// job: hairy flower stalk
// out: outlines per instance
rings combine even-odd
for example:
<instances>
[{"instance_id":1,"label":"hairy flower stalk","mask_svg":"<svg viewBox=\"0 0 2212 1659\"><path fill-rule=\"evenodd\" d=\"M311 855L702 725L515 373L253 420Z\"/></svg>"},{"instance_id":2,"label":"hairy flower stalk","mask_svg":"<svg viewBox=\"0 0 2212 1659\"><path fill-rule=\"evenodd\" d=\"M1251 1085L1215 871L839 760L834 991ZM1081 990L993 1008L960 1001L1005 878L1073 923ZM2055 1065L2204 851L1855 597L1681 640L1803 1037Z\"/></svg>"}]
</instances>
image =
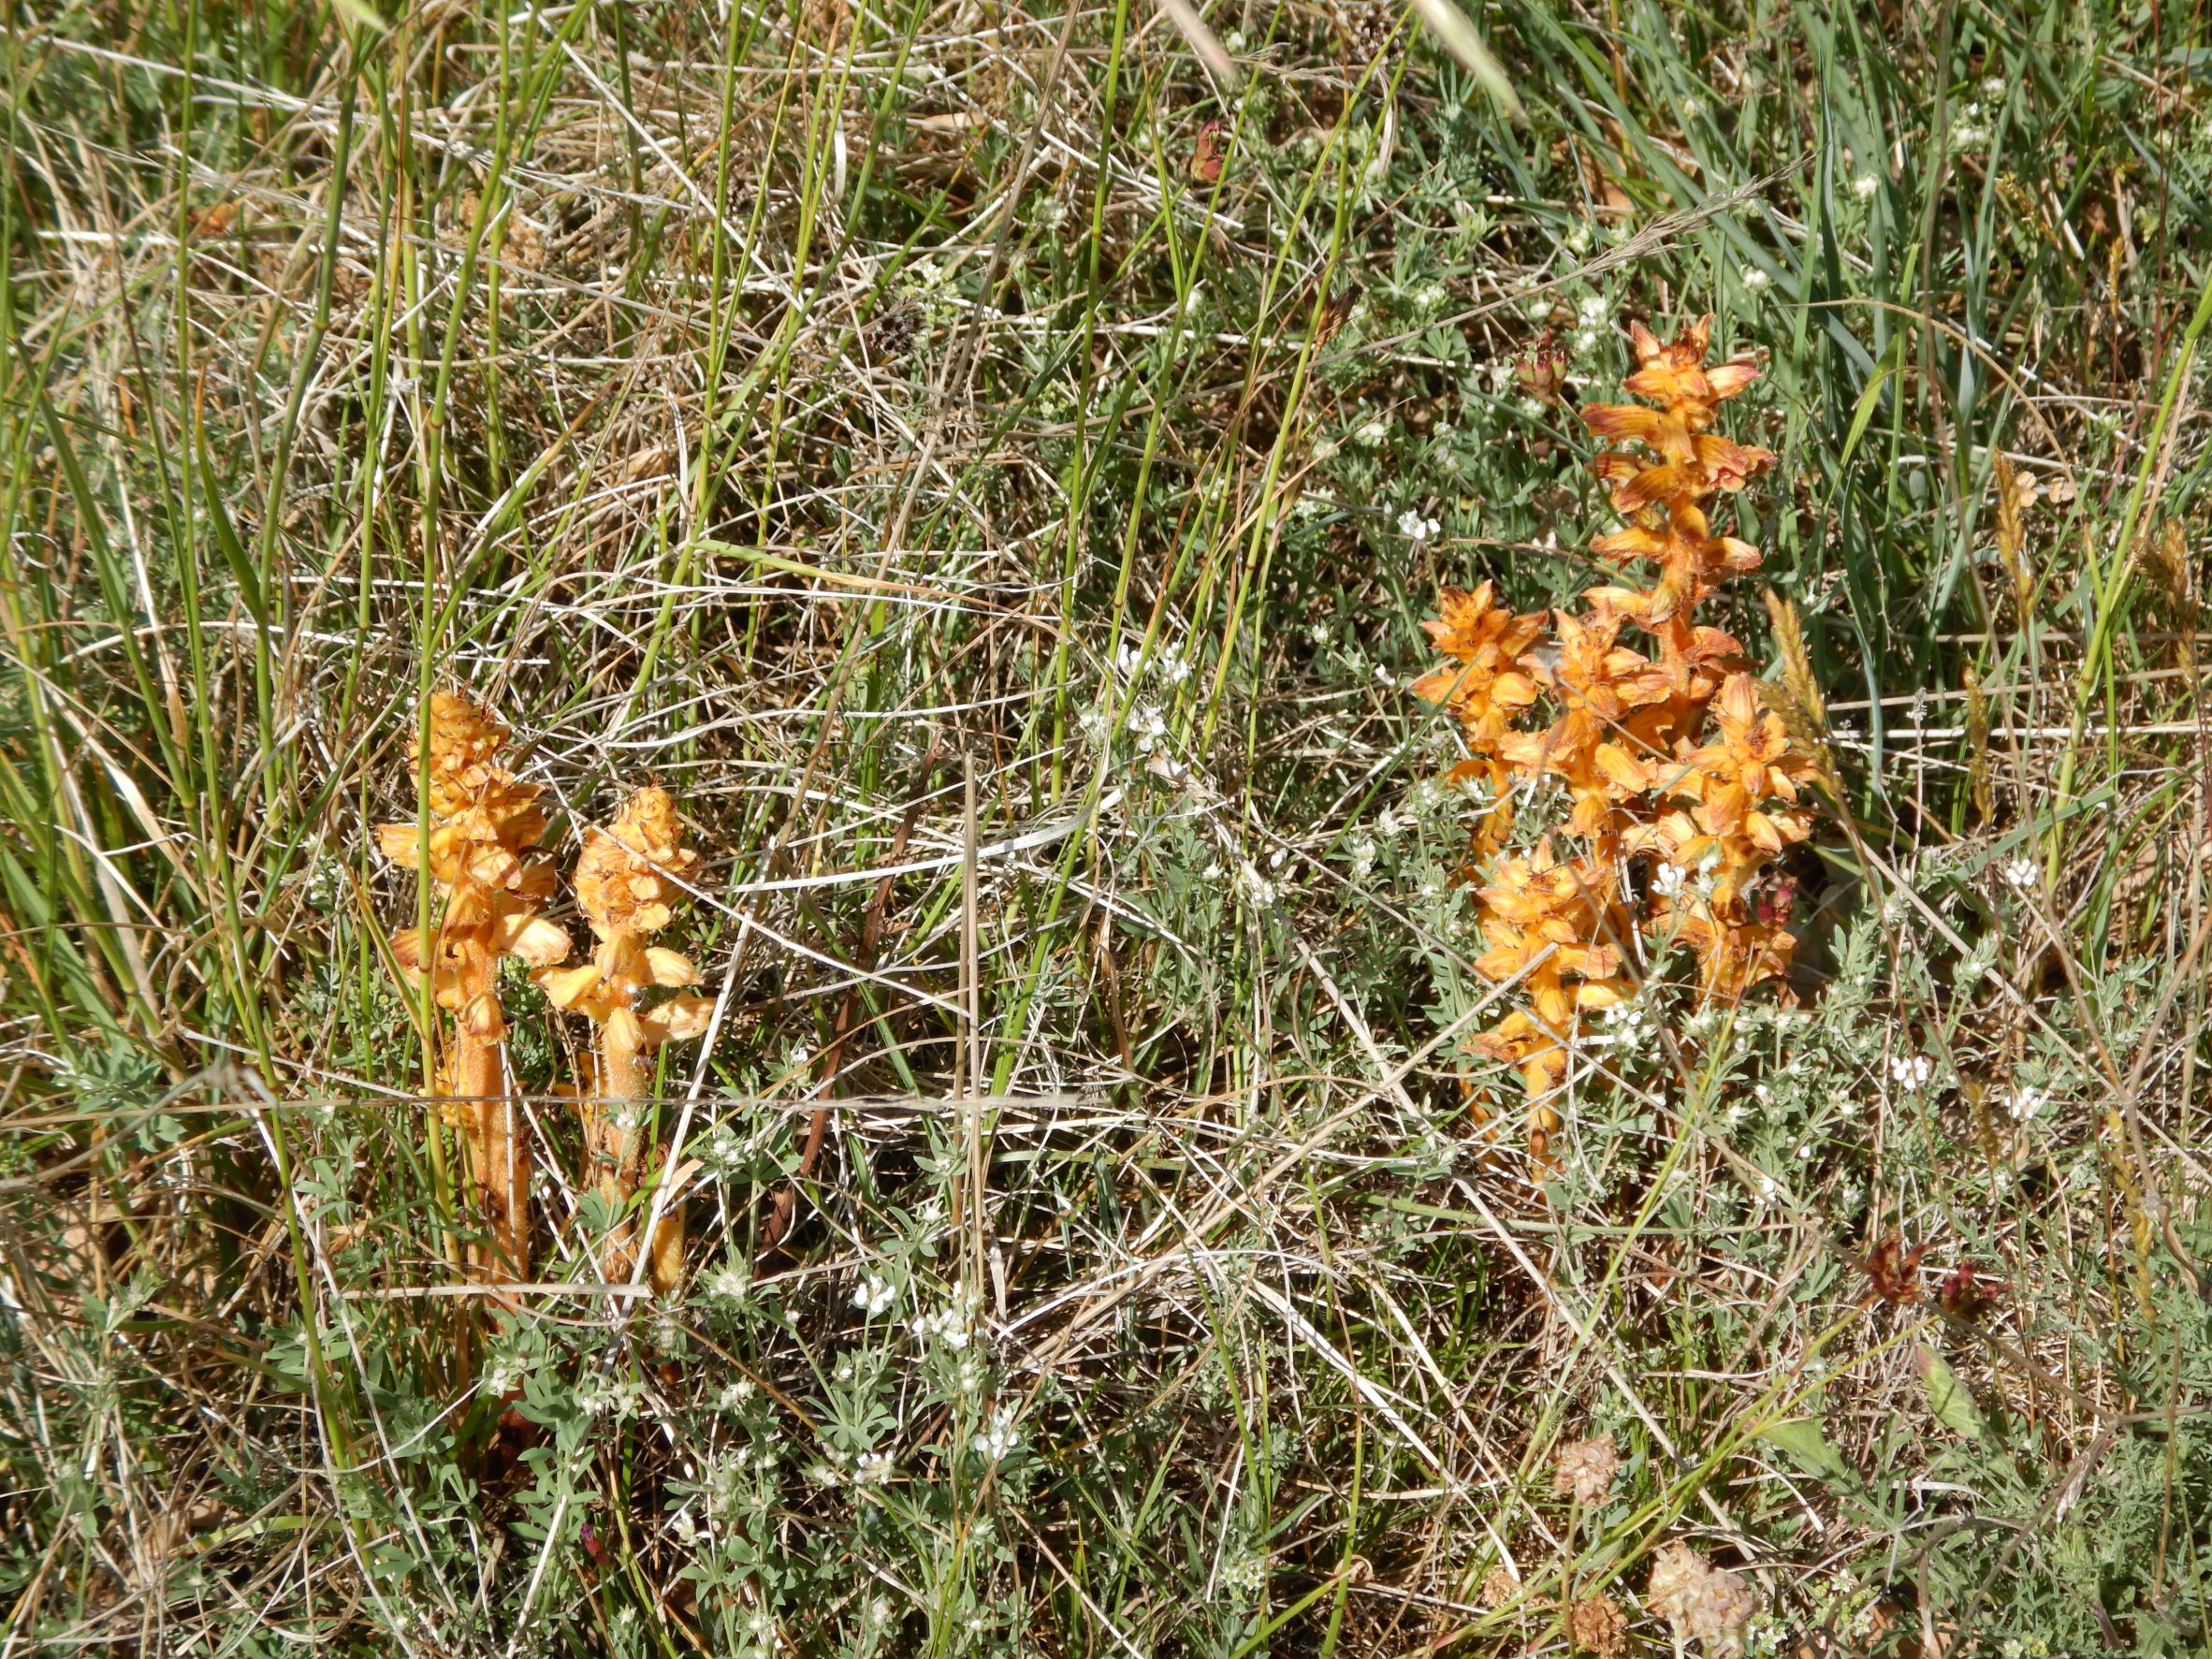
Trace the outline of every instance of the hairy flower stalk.
<instances>
[{"instance_id":1,"label":"hairy flower stalk","mask_svg":"<svg viewBox=\"0 0 2212 1659\"><path fill-rule=\"evenodd\" d=\"M1529 855L1505 860L1477 890L1485 978L1513 986L1521 1004L1474 1041L1478 1053L1517 1068L1532 1105L1531 1147L1542 1157L1561 1120L1549 1102L1564 1087L1583 1019L1633 995L1632 963L1681 944L1698 957L1700 997L1733 1000L1788 968L1790 885L1769 876L1772 860L1812 832L1798 785L1826 774L1789 724L1767 708L1736 639L1696 620L1695 609L1730 577L1759 566L1759 549L1712 529L1710 504L1772 467L1773 455L1714 433L1719 408L1757 378L1748 357L1709 367L1710 317L1668 343L1632 325L1637 366L1625 386L1647 403L1591 406L1582 417L1597 436L1637 447L1602 454L1592 462L1624 526L1592 542L1593 552L1617 568L1647 567L1652 586L1603 585L1583 593L1579 611L1519 617L1497 604L1492 588L1446 590L1429 633L1454 662L1418 681L1416 693L1452 711L1471 755L1453 775L1484 782L1498 802L1476 827L1476 860L1494 856L1510 832L1514 787L1552 777L1572 801L1564 831L1588 850L1568 857L1544 838ZM1650 642L1640 650L1623 637L1631 629ZM1788 713L1810 700L1799 689Z\"/></svg>"},{"instance_id":2,"label":"hairy flower stalk","mask_svg":"<svg viewBox=\"0 0 2212 1659\"><path fill-rule=\"evenodd\" d=\"M427 774L429 828L426 846L418 822L378 825L379 847L396 865L426 874L444 902L429 935L409 928L395 938L395 952L411 983L419 986L428 973L436 1005L454 1015L438 1067L438 1093L467 1142L473 1186L490 1237L485 1265L496 1279L517 1280L528 1276L531 1154L515 1100L506 1088L501 1046L507 1030L497 992L498 959L509 954L540 968L559 963L570 953L567 935L538 913L553 890L553 866L534 851L546 827L536 787L494 764L509 735L495 716L464 695L439 691L431 697L427 747L410 746L418 774Z\"/></svg>"},{"instance_id":3,"label":"hairy flower stalk","mask_svg":"<svg viewBox=\"0 0 2212 1659\"><path fill-rule=\"evenodd\" d=\"M634 792L607 826L588 828L574 880L577 902L598 942L589 962L542 970L535 978L558 1008L586 1015L597 1028L593 1077L582 1103L589 1177L611 1208L619 1213L635 1194L642 1175L647 1064L661 1045L702 1034L710 1019L712 1000L686 992L700 977L688 958L645 940L666 926L700 856L681 844L681 828L674 799L663 790L650 786ZM633 1230L625 1219L610 1237L602 1266L609 1278L628 1276L635 1259ZM659 1233L653 1242L656 1278L667 1276L667 1262L681 1250ZM642 1001L646 990L674 987L679 994L648 1006ZM672 1215L663 1219L663 1230L681 1228Z\"/></svg>"}]
</instances>

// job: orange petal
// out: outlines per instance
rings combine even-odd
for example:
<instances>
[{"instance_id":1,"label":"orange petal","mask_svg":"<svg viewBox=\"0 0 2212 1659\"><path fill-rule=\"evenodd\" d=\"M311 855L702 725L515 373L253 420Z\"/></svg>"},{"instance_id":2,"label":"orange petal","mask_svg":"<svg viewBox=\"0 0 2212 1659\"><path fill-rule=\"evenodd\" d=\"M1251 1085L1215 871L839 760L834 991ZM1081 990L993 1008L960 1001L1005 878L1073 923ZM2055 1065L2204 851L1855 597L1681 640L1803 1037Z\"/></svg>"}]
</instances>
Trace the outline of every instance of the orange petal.
<instances>
[{"instance_id":1,"label":"orange petal","mask_svg":"<svg viewBox=\"0 0 2212 1659\"><path fill-rule=\"evenodd\" d=\"M679 987L698 983L701 976L691 963L678 953L659 947L648 947L645 953L649 982L663 987Z\"/></svg>"},{"instance_id":2,"label":"orange petal","mask_svg":"<svg viewBox=\"0 0 2212 1659\"><path fill-rule=\"evenodd\" d=\"M702 1035L710 1024L715 1004L713 999L700 997L677 997L646 1011L641 1018L648 1046L658 1046L663 1042L686 1041Z\"/></svg>"},{"instance_id":3,"label":"orange petal","mask_svg":"<svg viewBox=\"0 0 2212 1659\"><path fill-rule=\"evenodd\" d=\"M543 968L531 976L556 1006L563 1010L573 1010L602 979L602 971L595 961L565 968Z\"/></svg>"},{"instance_id":4,"label":"orange petal","mask_svg":"<svg viewBox=\"0 0 2212 1659\"><path fill-rule=\"evenodd\" d=\"M1465 677L1463 669L1454 667L1436 670L1417 680L1412 687L1414 694L1427 702L1438 704L1448 702Z\"/></svg>"},{"instance_id":5,"label":"orange petal","mask_svg":"<svg viewBox=\"0 0 2212 1659\"><path fill-rule=\"evenodd\" d=\"M604 1025L608 1048L624 1047L635 1052L648 1046L647 1033L635 1011L626 1005L609 1010Z\"/></svg>"},{"instance_id":6,"label":"orange petal","mask_svg":"<svg viewBox=\"0 0 2212 1659\"><path fill-rule=\"evenodd\" d=\"M563 962L570 954L571 941L564 930L548 920L514 910L502 918L498 929L498 944L502 953L516 956L534 966L544 967Z\"/></svg>"},{"instance_id":7,"label":"orange petal","mask_svg":"<svg viewBox=\"0 0 2212 1659\"><path fill-rule=\"evenodd\" d=\"M1724 400L1738 396L1758 378L1759 371L1750 357L1739 357L1707 369L1706 377L1715 399Z\"/></svg>"},{"instance_id":8,"label":"orange petal","mask_svg":"<svg viewBox=\"0 0 2212 1659\"><path fill-rule=\"evenodd\" d=\"M1651 440L1666 417L1659 411L1634 405L1595 405L1581 411L1583 421L1594 434L1607 439Z\"/></svg>"},{"instance_id":9,"label":"orange petal","mask_svg":"<svg viewBox=\"0 0 2212 1659\"><path fill-rule=\"evenodd\" d=\"M481 1041L496 1041L506 1033L501 1008L496 997L488 993L480 993L469 999L459 1011L458 1023L468 1034Z\"/></svg>"},{"instance_id":10,"label":"orange petal","mask_svg":"<svg viewBox=\"0 0 2212 1659\"><path fill-rule=\"evenodd\" d=\"M420 826L414 822L378 824L375 828L379 849L387 859L403 868L417 869L420 864Z\"/></svg>"}]
</instances>

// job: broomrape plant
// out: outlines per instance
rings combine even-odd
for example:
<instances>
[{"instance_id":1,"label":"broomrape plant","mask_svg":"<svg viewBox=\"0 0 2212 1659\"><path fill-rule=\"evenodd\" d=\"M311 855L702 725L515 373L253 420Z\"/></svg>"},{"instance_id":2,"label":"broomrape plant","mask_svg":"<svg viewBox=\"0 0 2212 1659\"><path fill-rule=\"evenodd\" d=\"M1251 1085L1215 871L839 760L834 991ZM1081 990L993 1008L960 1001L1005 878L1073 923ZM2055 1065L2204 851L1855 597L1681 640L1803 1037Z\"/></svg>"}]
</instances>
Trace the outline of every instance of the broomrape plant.
<instances>
[{"instance_id":1,"label":"broomrape plant","mask_svg":"<svg viewBox=\"0 0 2212 1659\"><path fill-rule=\"evenodd\" d=\"M1594 405L1582 416L1594 434L1638 447L1600 454L1592 464L1626 524L1590 545L1608 564L1652 568L1650 589L1604 584L1582 594L1580 610L1519 616L1498 604L1493 587L1445 590L1428 633L1453 662L1417 681L1416 693L1451 710L1470 754L1453 779L1483 787L1494 803L1474 832L1475 860L1493 865L1476 895L1485 949L1475 967L1491 982L1514 985L1521 1004L1473 1041L1477 1053L1517 1068L1530 1103L1531 1150L1543 1158L1562 1121L1555 1107L1585 1015L1624 1003L1652 962L1678 943L1696 954L1700 1003L1732 1002L1787 970L1792 950L1789 883L1762 880L1775 858L1812 831L1798 786L1824 774L1817 698L1793 690L1782 714L1767 709L1738 640L1695 619L1697 607L1729 577L1759 567L1759 549L1713 529L1710 504L1771 468L1775 457L1711 431L1722 403L1742 393L1759 372L1747 357L1709 367L1710 316L1669 343L1632 324L1637 368L1624 384L1648 404ZM1564 830L1587 850L1565 855L1545 835L1530 852L1495 861L1511 828L1515 789L1556 778L1572 804ZM1769 595L1788 655L1795 617ZM1650 642L1641 652L1622 640L1630 629Z\"/></svg>"},{"instance_id":2,"label":"broomrape plant","mask_svg":"<svg viewBox=\"0 0 2212 1659\"><path fill-rule=\"evenodd\" d=\"M379 825L379 846L400 866L427 873L444 905L434 926L400 933L393 948L409 983L419 988L428 973L435 1003L454 1015L433 1083L445 1117L464 1136L476 1199L489 1237L478 1265L493 1282L516 1282L529 1275L531 1156L506 1078L502 1046L508 1031L497 989L498 958L508 954L525 962L557 1008L584 1014L598 1030L589 1073L577 1096L584 1123L587 1181L618 1215L636 1194L643 1175L646 1062L662 1045L704 1032L713 1003L685 991L700 977L686 957L644 940L666 926L700 856L683 845L675 800L658 787L638 789L606 827L588 827L573 881L577 902L598 942L589 959L571 966L568 934L540 913L558 884L553 862L537 849L547 826L537 787L493 764L508 740L508 730L492 713L460 693L438 692L429 706L427 745L414 752L427 780L428 841L415 822ZM666 1290L679 1278L683 1225L671 1214L655 1229L650 1267L655 1288ZM620 1221L602 1255L602 1269L610 1278L627 1276L636 1259L630 1224ZM679 994L648 1007L643 993L656 986Z\"/></svg>"},{"instance_id":3,"label":"broomrape plant","mask_svg":"<svg viewBox=\"0 0 2212 1659\"><path fill-rule=\"evenodd\" d=\"M529 1268L528 1197L531 1164L528 1140L518 1132L517 1101L506 1086L502 1045L507 1030L497 991L498 958L509 954L540 968L564 961L570 950L568 935L539 913L555 888L555 868L536 849L547 824L537 799L543 792L493 763L509 739L507 728L486 708L460 694L439 692L432 697L424 743L420 733L410 753L425 784L428 832L420 822L378 825L379 847L396 865L425 874L444 904L432 927L401 931L393 944L408 982L419 988L427 974L436 1004L455 1016L437 1066L434 1089L446 1118L467 1142L470 1171L488 1237L478 1264L495 1281L525 1278Z\"/></svg>"},{"instance_id":4,"label":"broomrape plant","mask_svg":"<svg viewBox=\"0 0 2212 1659\"><path fill-rule=\"evenodd\" d=\"M700 978L691 962L676 952L643 942L667 925L700 855L683 845L674 799L663 790L650 786L634 792L607 828L588 828L574 880L578 903L598 942L589 960L575 967L546 967L534 976L558 1008L588 1016L597 1029L592 1075L581 1099L588 1164L600 1195L617 1213L635 1195L642 1176L645 1063L662 1045L704 1033L711 1017L712 1000L687 992ZM653 1242L653 1278L663 1287L673 1282L681 1247L680 1222L664 1216ZM602 1261L608 1277L627 1277L635 1257L627 1221L618 1224ZM673 987L678 995L648 1007L640 999L648 987Z\"/></svg>"}]
</instances>

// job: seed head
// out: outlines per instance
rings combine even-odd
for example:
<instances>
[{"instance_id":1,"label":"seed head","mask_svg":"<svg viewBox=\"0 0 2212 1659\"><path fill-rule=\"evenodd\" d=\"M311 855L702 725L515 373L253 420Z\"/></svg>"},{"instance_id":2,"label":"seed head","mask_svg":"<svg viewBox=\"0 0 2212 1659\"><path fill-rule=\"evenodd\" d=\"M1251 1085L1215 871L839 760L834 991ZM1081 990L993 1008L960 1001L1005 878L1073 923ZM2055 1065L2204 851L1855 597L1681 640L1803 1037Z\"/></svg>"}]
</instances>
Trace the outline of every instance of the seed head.
<instances>
[{"instance_id":1,"label":"seed head","mask_svg":"<svg viewBox=\"0 0 2212 1659\"><path fill-rule=\"evenodd\" d=\"M1748 1581L1737 1573L1715 1568L1684 1544L1671 1543L1661 1548L1653 1561L1646 1596L1652 1609L1666 1619L1678 1642L1700 1641L1709 1659L1740 1659L1747 1627L1757 1608L1756 1596Z\"/></svg>"},{"instance_id":2,"label":"seed head","mask_svg":"<svg viewBox=\"0 0 2212 1659\"><path fill-rule=\"evenodd\" d=\"M1553 1483L1554 1493L1573 1496L1579 1504L1587 1508L1600 1501L1609 1489L1621 1466L1610 1433L1567 1444L1559 1450Z\"/></svg>"}]
</instances>

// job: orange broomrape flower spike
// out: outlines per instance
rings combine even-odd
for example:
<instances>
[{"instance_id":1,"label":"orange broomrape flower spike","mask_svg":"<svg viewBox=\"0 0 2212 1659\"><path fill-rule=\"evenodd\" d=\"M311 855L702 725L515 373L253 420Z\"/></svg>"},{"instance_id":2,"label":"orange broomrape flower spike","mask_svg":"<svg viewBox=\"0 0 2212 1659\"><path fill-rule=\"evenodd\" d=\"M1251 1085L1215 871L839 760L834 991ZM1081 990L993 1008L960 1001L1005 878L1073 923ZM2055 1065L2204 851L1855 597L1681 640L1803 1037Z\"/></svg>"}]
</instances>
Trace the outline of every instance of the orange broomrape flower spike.
<instances>
[{"instance_id":1,"label":"orange broomrape flower spike","mask_svg":"<svg viewBox=\"0 0 2212 1659\"><path fill-rule=\"evenodd\" d=\"M377 825L379 847L398 866L426 873L444 899L441 919L428 939L413 928L395 936L394 950L410 982L419 986L427 970L437 1005L456 1016L437 1071L449 1119L465 1133L475 1192L492 1234L492 1272L512 1281L528 1276L530 1146L519 1131L516 1103L506 1092L500 1047L507 1031L497 993L497 958L509 954L541 967L564 961L570 950L567 934L537 913L553 890L553 867L534 851L546 828L539 789L493 764L509 735L495 716L464 695L438 691L431 699L427 762L430 826L426 849L417 822ZM411 743L410 756L420 770L426 756Z\"/></svg>"},{"instance_id":2,"label":"orange broomrape flower spike","mask_svg":"<svg viewBox=\"0 0 2212 1659\"><path fill-rule=\"evenodd\" d=\"M1697 604L1728 575L1758 567L1759 550L1733 537L1713 535L1702 502L1717 492L1737 490L1775 462L1771 451L1739 444L1710 432L1720 404L1748 387L1759 372L1747 357L1706 369L1710 320L1705 317L1671 344L1663 344L1638 324L1631 327L1639 368L1626 382L1627 390L1660 406L1596 405L1583 411L1584 421L1599 437L1637 442L1657 453L1656 462L1621 452L1602 454L1592 463L1594 473L1611 485L1614 506L1630 521L1623 531L1593 541L1592 551L1611 563L1648 560L1659 566L1659 585L1640 601L1636 618L1654 630Z\"/></svg>"},{"instance_id":3,"label":"orange broomrape flower spike","mask_svg":"<svg viewBox=\"0 0 2212 1659\"><path fill-rule=\"evenodd\" d=\"M1533 1104L1531 1147L1542 1158L1561 1119L1547 1102L1564 1083L1570 1049L1585 1015L1633 995L1622 948L1638 939L1688 945L1700 959L1699 998L1734 999L1789 966L1792 883L1768 870L1776 855L1812 832L1797 786L1824 774L1777 715L1765 711L1737 639L1695 620L1695 609L1730 576L1759 566L1759 549L1712 530L1708 504L1772 467L1774 455L1713 432L1720 405L1750 386L1758 371L1747 357L1709 367L1710 317L1668 343L1633 325L1637 366L1625 387L1651 405L1595 405L1583 412L1593 432L1644 452L1606 452L1593 462L1625 526L1592 543L1595 555L1622 568L1640 561L1656 568L1651 589L1604 585L1583 593L1581 614L1555 611L1550 643L1539 617L1519 617L1497 604L1492 588L1444 591L1441 618L1425 626L1454 662L1417 682L1419 695L1451 706L1477 758L1454 773L1477 772L1503 796L1516 779L1561 778L1574 801L1565 831L1589 839L1588 855L1561 860L1542 842L1531 856L1506 860L1477 893L1486 948L1476 967L1494 983L1515 982L1525 1004L1473 1041L1478 1052L1517 1068ZM1637 858L1654 860L1649 897L1633 909L1621 888L1622 870ZM1477 857L1494 852L1509 822L1496 811L1475 833ZM1517 729L1515 720L1541 700L1550 720L1541 730ZM1620 643L1628 623L1652 637L1649 656ZM1809 684L1801 641L1792 661Z\"/></svg>"},{"instance_id":4,"label":"orange broomrape flower spike","mask_svg":"<svg viewBox=\"0 0 2212 1659\"><path fill-rule=\"evenodd\" d=\"M646 1058L663 1044L703 1034L710 1021L713 1000L685 991L700 980L691 961L674 951L646 944L645 937L664 928L699 862L698 853L683 846L675 801L665 791L650 786L634 792L608 826L588 828L574 880L578 903L598 942L590 959L577 966L544 969L534 977L558 1008L585 1014L598 1028L593 1085L583 1104L587 1154L597 1189L618 1211L635 1194L642 1174ZM635 1255L627 1220L610 1239L603 1267L609 1279L628 1276ZM671 1241L659 1233L652 1242L656 1277L665 1276ZM643 992L653 987L676 988L680 994L650 1006L642 1005ZM680 1241L680 1220L670 1215L661 1224Z\"/></svg>"},{"instance_id":5,"label":"orange broomrape flower spike","mask_svg":"<svg viewBox=\"0 0 2212 1659\"><path fill-rule=\"evenodd\" d=\"M1671 811L1630 833L1629 850L1656 851L1676 872L1697 872L1699 880L1662 895L1652 920L1661 931L1691 946L1700 957L1705 997L1729 998L1786 969L1793 943L1783 915L1760 917L1746 899L1767 864L1787 846L1811 835L1810 816L1798 808L1798 785L1815 776L1813 761L1793 748L1782 719L1761 706L1756 680L1740 672L1728 679L1713 704L1719 732L1713 741L1693 748L1686 745L1662 782L1662 793L1692 804L1687 811Z\"/></svg>"}]
</instances>

